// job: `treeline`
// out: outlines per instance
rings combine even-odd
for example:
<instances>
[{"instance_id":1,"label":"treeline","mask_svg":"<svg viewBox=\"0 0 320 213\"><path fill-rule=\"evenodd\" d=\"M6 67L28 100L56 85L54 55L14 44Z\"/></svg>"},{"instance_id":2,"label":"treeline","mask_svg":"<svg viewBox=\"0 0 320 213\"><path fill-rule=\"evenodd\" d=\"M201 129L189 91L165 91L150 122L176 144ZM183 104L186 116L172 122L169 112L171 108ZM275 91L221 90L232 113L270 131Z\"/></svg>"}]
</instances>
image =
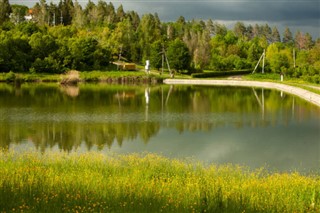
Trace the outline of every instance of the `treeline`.
<instances>
[{"instance_id":1,"label":"treeline","mask_svg":"<svg viewBox=\"0 0 320 213\"><path fill-rule=\"evenodd\" d=\"M183 16L174 22L161 22L157 14L146 14L141 17L134 11L125 11L121 5L116 9L113 4L99 0L97 4L90 0L84 8L77 1L67 0L61 0L59 4L48 4L45 0L41 0L30 9L21 5L10 5L8 0L0 1L1 14L0 21L0 71L5 72L35 72L60 73L70 69L83 70L107 70L110 63L119 59L144 64L145 60L149 59L153 68L161 69L164 49L171 68L177 71L199 72L205 69L219 71L249 69L254 68L264 50L266 50L266 64L265 71L270 72L282 72L289 76L300 77L319 84L320 56L320 38L314 41L309 33L296 32L294 36L289 28L285 29L281 39L280 33L276 27L271 28L268 24L262 25L246 25L241 22L237 22L232 30L227 29L223 24L209 20L196 20L186 21ZM25 17L33 18L26 22Z\"/></svg>"}]
</instances>

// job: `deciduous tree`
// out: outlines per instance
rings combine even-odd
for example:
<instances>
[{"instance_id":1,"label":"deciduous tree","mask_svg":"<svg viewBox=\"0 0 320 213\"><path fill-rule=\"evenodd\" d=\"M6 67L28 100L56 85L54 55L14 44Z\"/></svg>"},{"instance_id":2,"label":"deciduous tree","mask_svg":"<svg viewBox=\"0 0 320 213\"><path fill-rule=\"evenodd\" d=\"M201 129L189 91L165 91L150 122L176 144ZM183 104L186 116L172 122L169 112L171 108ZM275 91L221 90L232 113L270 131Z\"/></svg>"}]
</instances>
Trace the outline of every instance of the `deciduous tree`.
<instances>
[{"instance_id":1,"label":"deciduous tree","mask_svg":"<svg viewBox=\"0 0 320 213\"><path fill-rule=\"evenodd\" d=\"M177 38L176 40L170 42L167 51L167 56L169 61L170 67L178 71L186 70L189 69L190 65L191 59L188 48L184 42Z\"/></svg>"}]
</instances>

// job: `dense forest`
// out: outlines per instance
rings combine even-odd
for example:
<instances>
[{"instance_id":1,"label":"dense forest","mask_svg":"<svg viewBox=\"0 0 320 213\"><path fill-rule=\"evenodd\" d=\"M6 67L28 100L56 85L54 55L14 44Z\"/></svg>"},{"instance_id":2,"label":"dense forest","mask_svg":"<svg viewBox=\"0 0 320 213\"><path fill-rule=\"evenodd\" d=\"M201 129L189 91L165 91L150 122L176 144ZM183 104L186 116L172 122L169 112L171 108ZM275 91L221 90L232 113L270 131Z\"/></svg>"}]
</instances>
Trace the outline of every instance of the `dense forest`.
<instances>
[{"instance_id":1,"label":"dense forest","mask_svg":"<svg viewBox=\"0 0 320 213\"><path fill-rule=\"evenodd\" d=\"M46 0L41 0L31 8L21 5L10 5L9 0L1 0L0 5L0 72L62 73L70 69L82 71L99 70L111 70L110 62L120 60L142 64L149 58L152 68L159 69L162 65L162 53L165 51L171 68L179 72L200 72L204 70L224 71L248 69L254 68L264 50L266 51L266 72L283 73L290 77L300 78L315 83L320 83L320 38L314 40L309 33L305 33L298 31L294 34L287 27L281 36L276 26L271 28L268 24L260 25L246 25L241 22L237 22L232 29L212 20L186 20L181 16L174 22L161 22L157 14L145 14L140 17L135 11L125 11L121 5L117 8L111 3L100 0L96 4L90 0L84 8L77 1L67 0L61 0L59 4L47 3Z\"/></svg>"}]
</instances>

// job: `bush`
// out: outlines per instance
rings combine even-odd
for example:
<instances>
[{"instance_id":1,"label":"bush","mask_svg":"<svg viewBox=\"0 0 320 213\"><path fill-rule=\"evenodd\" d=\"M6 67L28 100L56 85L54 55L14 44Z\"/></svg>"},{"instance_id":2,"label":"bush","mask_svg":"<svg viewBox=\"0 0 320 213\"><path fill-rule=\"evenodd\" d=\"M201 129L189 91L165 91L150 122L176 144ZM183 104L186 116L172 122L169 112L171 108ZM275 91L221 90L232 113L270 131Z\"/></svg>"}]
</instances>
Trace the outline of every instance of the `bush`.
<instances>
[{"instance_id":1,"label":"bush","mask_svg":"<svg viewBox=\"0 0 320 213\"><path fill-rule=\"evenodd\" d=\"M311 77L311 82L316 84L320 84L320 76L319 75L315 75Z\"/></svg>"},{"instance_id":2,"label":"bush","mask_svg":"<svg viewBox=\"0 0 320 213\"><path fill-rule=\"evenodd\" d=\"M14 72L11 71L5 75L4 80L8 82L14 82L16 78L16 76Z\"/></svg>"},{"instance_id":3,"label":"bush","mask_svg":"<svg viewBox=\"0 0 320 213\"><path fill-rule=\"evenodd\" d=\"M227 76L236 75L240 75L249 74L253 71L249 70L240 70L238 71L217 71L201 73L194 73L191 75L193 79L194 78L201 78L218 77Z\"/></svg>"}]
</instances>

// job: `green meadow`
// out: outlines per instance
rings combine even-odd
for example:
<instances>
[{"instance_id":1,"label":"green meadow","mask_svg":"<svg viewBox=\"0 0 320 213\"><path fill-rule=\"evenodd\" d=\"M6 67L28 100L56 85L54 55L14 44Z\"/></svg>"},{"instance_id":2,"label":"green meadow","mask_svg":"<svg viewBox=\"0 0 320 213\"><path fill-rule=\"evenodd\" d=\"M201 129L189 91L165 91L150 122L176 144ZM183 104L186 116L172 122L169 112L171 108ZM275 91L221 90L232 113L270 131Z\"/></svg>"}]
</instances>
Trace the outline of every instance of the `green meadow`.
<instances>
[{"instance_id":1,"label":"green meadow","mask_svg":"<svg viewBox=\"0 0 320 213\"><path fill-rule=\"evenodd\" d=\"M91 152L84 154L48 153L28 152L18 153L2 150L0 154L0 212L143 212L320 212L320 179L319 174L304 175L297 173L281 173L269 172L265 169L251 170L247 168L234 165L207 165L187 159L183 160L169 159L155 154L136 154L107 156L96 152Z\"/></svg>"}]
</instances>

